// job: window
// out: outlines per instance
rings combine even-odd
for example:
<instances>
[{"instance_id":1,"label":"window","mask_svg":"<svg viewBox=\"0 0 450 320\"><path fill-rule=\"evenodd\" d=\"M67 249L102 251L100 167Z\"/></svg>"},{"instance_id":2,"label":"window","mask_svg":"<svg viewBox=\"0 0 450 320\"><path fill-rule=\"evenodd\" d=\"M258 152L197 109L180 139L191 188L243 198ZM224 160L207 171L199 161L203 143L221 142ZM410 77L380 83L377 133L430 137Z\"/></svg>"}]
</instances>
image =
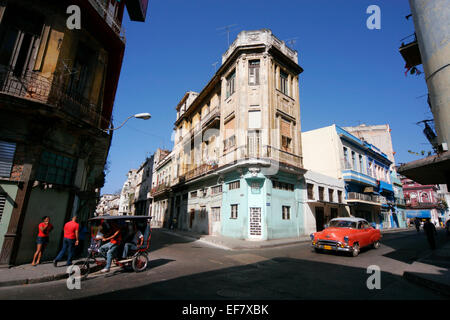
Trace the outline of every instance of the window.
<instances>
[{"instance_id":1,"label":"window","mask_svg":"<svg viewBox=\"0 0 450 320\"><path fill-rule=\"evenodd\" d=\"M319 201L324 201L324 187L319 187Z\"/></svg>"},{"instance_id":2,"label":"window","mask_svg":"<svg viewBox=\"0 0 450 320\"><path fill-rule=\"evenodd\" d=\"M0 64L10 67L16 77L21 77L34 69L35 60L38 53L44 18L35 12L23 7L18 7L10 3L6 9L2 24L0 31ZM45 42L43 38L42 42Z\"/></svg>"},{"instance_id":3,"label":"window","mask_svg":"<svg viewBox=\"0 0 450 320\"><path fill-rule=\"evenodd\" d=\"M281 135L281 142L282 150L287 152L291 152L292 148L292 135L291 122L282 118L280 123Z\"/></svg>"},{"instance_id":4,"label":"window","mask_svg":"<svg viewBox=\"0 0 450 320\"><path fill-rule=\"evenodd\" d=\"M280 181L273 180L272 182L273 188L277 189L290 191L294 191L294 184L287 183L283 182L278 182Z\"/></svg>"},{"instance_id":5,"label":"window","mask_svg":"<svg viewBox=\"0 0 450 320\"><path fill-rule=\"evenodd\" d=\"M229 218L233 219L237 219L238 215L238 205L236 204L232 204L231 207L231 217Z\"/></svg>"},{"instance_id":6,"label":"window","mask_svg":"<svg viewBox=\"0 0 450 320\"><path fill-rule=\"evenodd\" d=\"M69 81L67 91L70 94L83 97L87 99L90 97L91 84L93 80L93 71L97 62L100 62L95 52L86 45L79 43L73 67L69 77Z\"/></svg>"},{"instance_id":7,"label":"window","mask_svg":"<svg viewBox=\"0 0 450 320\"><path fill-rule=\"evenodd\" d=\"M197 191L193 191L192 193L191 191L191 198L197 198Z\"/></svg>"},{"instance_id":8,"label":"window","mask_svg":"<svg viewBox=\"0 0 450 320\"><path fill-rule=\"evenodd\" d=\"M59 155L46 151L44 151L41 156L40 162L37 171L36 176L36 180L45 182L49 183L53 183L63 185L71 185L73 182L74 174L76 169L76 165L75 160L64 156Z\"/></svg>"},{"instance_id":9,"label":"window","mask_svg":"<svg viewBox=\"0 0 450 320\"><path fill-rule=\"evenodd\" d=\"M230 190L239 189L240 187L240 181L238 180L239 181L235 181L228 184L228 189Z\"/></svg>"},{"instance_id":10,"label":"window","mask_svg":"<svg viewBox=\"0 0 450 320\"><path fill-rule=\"evenodd\" d=\"M230 136L232 137L227 138L224 142L224 151L227 151L234 147L236 144L236 142L235 135Z\"/></svg>"},{"instance_id":11,"label":"window","mask_svg":"<svg viewBox=\"0 0 450 320\"><path fill-rule=\"evenodd\" d=\"M365 173L363 171L364 166L363 168L363 156L361 155L359 155L359 169L361 173Z\"/></svg>"},{"instance_id":12,"label":"window","mask_svg":"<svg viewBox=\"0 0 450 320\"><path fill-rule=\"evenodd\" d=\"M217 185L219 186L215 186L211 188L211 192L213 195L217 194L222 193L222 185Z\"/></svg>"},{"instance_id":13,"label":"window","mask_svg":"<svg viewBox=\"0 0 450 320\"><path fill-rule=\"evenodd\" d=\"M334 202L334 190L332 189L330 189L328 190L329 194L329 202Z\"/></svg>"},{"instance_id":14,"label":"window","mask_svg":"<svg viewBox=\"0 0 450 320\"><path fill-rule=\"evenodd\" d=\"M285 72L280 70L280 91L287 95L289 94L288 89L288 74Z\"/></svg>"},{"instance_id":15,"label":"window","mask_svg":"<svg viewBox=\"0 0 450 320\"><path fill-rule=\"evenodd\" d=\"M282 136L282 150L285 151L290 152L291 150L291 145L292 139L285 136Z\"/></svg>"},{"instance_id":16,"label":"window","mask_svg":"<svg viewBox=\"0 0 450 320\"><path fill-rule=\"evenodd\" d=\"M290 218L290 206L282 206L282 219L285 220L289 220Z\"/></svg>"},{"instance_id":17,"label":"window","mask_svg":"<svg viewBox=\"0 0 450 320\"><path fill-rule=\"evenodd\" d=\"M217 222L220 221L220 207L212 207L211 210L212 220L213 222Z\"/></svg>"},{"instance_id":18,"label":"window","mask_svg":"<svg viewBox=\"0 0 450 320\"><path fill-rule=\"evenodd\" d=\"M0 222L1 222L4 209L6 202L6 194L0 194Z\"/></svg>"},{"instance_id":19,"label":"window","mask_svg":"<svg viewBox=\"0 0 450 320\"><path fill-rule=\"evenodd\" d=\"M259 110L249 110L248 113L249 118L248 116L249 129L257 129L261 128L261 111Z\"/></svg>"},{"instance_id":20,"label":"window","mask_svg":"<svg viewBox=\"0 0 450 320\"><path fill-rule=\"evenodd\" d=\"M236 73L234 69L227 78L226 80L227 82L227 87L226 96L227 98L231 96L235 91L235 77Z\"/></svg>"},{"instance_id":21,"label":"window","mask_svg":"<svg viewBox=\"0 0 450 320\"><path fill-rule=\"evenodd\" d=\"M314 185L309 183L307 183L307 196L309 200L314 200L314 194L313 189Z\"/></svg>"},{"instance_id":22,"label":"window","mask_svg":"<svg viewBox=\"0 0 450 320\"><path fill-rule=\"evenodd\" d=\"M224 143L224 151L226 151L230 149L236 145L235 130L235 118L233 115L233 118L232 118L225 123L224 134L225 138Z\"/></svg>"},{"instance_id":23,"label":"window","mask_svg":"<svg viewBox=\"0 0 450 320\"><path fill-rule=\"evenodd\" d=\"M352 158L352 162L353 170L356 170L356 155L354 151L352 151L351 154Z\"/></svg>"},{"instance_id":24,"label":"window","mask_svg":"<svg viewBox=\"0 0 450 320\"><path fill-rule=\"evenodd\" d=\"M330 212L331 214L331 219L336 218L338 215L338 209L336 208L331 208Z\"/></svg>"},{"instance_id":25,"label":"window","mask_svg":"<svg viewBox=\"0 0 450 320\"><path fill-rule=\"evenodd\" d=\"M11 174L16 147L16 143L9 143L4 141L0 141L0 177L7 178L9 178Z\"/></svg>"},{"instance_id":26,"label":"window","mask_svg":"<svg viewBox=\"0 0 450 320\"><path fill-rule=\"evenodd\" d=\"M339 190L337 191L338 195L338 202L341 203L342 203L342 191Z\"/></svg>"},{"instance_id":27,"label":"window","mask_svg":"<svg viewBox=\"0 0 450 320\"><path fill-rule=\"evenodd\" d=\"M247 140L248 157L251 158L259 158L261 154L261 140L260 131L258 130L253 130L248 132Z\"/></svg>"},{"instance_id":28,"label":"window","mask_svg":"<svg viewBox=\"0 0 450 320\"><path fill-rule=\"evenodd\" d=\"M260 60L250 60L249 63L249 77L248 75L249 81L249 85L259 85L259 72Z\"/></svg>"}]
</instances>

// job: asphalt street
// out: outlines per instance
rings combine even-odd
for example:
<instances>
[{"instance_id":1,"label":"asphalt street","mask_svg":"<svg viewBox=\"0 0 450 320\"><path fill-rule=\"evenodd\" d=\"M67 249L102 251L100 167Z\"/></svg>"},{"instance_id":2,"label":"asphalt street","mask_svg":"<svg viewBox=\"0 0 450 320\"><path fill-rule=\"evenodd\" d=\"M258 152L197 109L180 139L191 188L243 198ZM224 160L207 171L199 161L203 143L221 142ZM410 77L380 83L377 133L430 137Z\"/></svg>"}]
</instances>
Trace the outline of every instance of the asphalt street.
<instances>
[{"instance_id":1,"label":"asphalt street","mask_svg":"<svg viewBox=\"0 0 450 320\"><path fill-rule=\"evenodd\" d=\"M335 300L353 299L372 300L439 300L448 298L426 288L413 284L402 278L403 271L423 254L428 247L424 234L417 234L415 230L389 234L385 234L380 249L362 249L358 258L339 253L314 253L308 243L304 243L273 248L250 250L226 250L201 242L175 236L163 230L154 229L152 239L149 268L141 273L118 270L105 274L90 274L87 280L81 282L81 288L69 290L65 280L36 284L0 288L0 300L30 299L51 300L57 299L120 300L136 299L155 300L314 300L330 299ZM379 288L368 289L367 283L371 274L367 269L375 265L380 271ZM438 244L447 240L443 231L439 231Z\"/></svg>"}]
</instances>

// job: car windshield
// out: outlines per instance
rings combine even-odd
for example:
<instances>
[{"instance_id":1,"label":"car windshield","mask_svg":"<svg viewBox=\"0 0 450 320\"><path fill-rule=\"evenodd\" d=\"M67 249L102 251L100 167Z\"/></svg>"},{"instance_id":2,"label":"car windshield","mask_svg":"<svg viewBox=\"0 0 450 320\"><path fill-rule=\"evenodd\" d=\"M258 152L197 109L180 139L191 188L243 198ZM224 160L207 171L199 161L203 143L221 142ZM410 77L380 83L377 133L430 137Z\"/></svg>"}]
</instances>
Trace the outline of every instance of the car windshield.
<instances>
[{"instance_id":1,"label":"car windshield","mask_svg":"<svg viewBox=\"0 0 450 320\"><path fill-rule=\"evenodd\" d=\"M345 220L333 220L332 222L331 220L329 225L330 227L347 228L356 228L356 222Z\"/></svg>"}]
</instances>

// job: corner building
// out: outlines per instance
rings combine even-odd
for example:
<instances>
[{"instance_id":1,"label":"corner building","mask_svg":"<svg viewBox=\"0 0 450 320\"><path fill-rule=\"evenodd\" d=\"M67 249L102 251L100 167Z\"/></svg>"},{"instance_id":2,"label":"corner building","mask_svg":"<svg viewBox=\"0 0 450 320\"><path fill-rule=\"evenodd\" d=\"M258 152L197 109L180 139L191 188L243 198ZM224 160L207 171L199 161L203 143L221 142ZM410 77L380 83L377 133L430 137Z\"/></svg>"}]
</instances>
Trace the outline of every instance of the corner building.
<instances>
[{"instance_id":1,"label":"corner building","mask_svg":"<svg viewBox=\"0 0 450 320\"><path fill-rule=\"evenodd\" d=\"M303 70L298 64L298 54L274 36L270 30L264 29L253 31L242 31L222 57L222 65L203 90L199 93L188 91L177 106L177 119L175 123L175 138L172 188L173 194L171 216L177 218L178 228L211 234L217 234L242 239L263 240L298 236L305 233L301 201L304 187L301 140L300 135L299 77Z\"/></svg>"}]
</instances>

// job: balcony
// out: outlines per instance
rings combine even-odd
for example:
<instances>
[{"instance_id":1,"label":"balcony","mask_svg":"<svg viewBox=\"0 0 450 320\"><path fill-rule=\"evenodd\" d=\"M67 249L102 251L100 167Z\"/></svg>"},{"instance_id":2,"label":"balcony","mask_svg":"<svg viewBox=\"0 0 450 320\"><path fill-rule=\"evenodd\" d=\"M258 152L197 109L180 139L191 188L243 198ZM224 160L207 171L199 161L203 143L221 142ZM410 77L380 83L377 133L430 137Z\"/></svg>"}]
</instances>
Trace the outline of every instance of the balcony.
<instances>
[{"instance_id":1,"label":"balcony","mask_svg":"<svg viewBox=\"0 0 450 320\"><path fill-rule=\"evenodd\" d=\"M101 105L97 105L93 104L81 94L74 92L70 92L67 87L57 82L54 77L45 77L37 72L28 71L20 75L16 75L11 69L0 69L0 93L21 98L26 99L45 104L72 116L77 119L81 119L98 128L101 117Z\"/></svg>"},{"instance_id":2,"label":"balcony","mask_svg":"<svg viewBox=\"0 0 450 320\"><path fill-rule=\"evenodd\" d=\"M416 36L417 35L413 34L401 40L409 40L409 42L405 44L403 41L400 47L399 51L406 63L405 68L411 68L416 66L422 64L420 51L419 48Z\"/></svg>"},{"instance_id":3,"label":"balcony","mask_svg":"<svg viewBox=\"0 0 450 320\"><path fill-rule=\"evenodd\" d=\"M219 168L217 164L209 165L211 164L203 164L198 166L191 170L187 171L184 175L180 176L180 182L182 182L190 180L199 177Z\"/></svg>"},{"instance_id":4,"label":"balcony","mask_svg":"<svg viewBox=\"0 0 450 320\"><path fill-rule=\"evenodd\" d=\"M107 3L110 7L111 6L110 1L98 0L88 0L89 2L92 6L97 12L105 21L108 26L116 33L123 42L125 42L124 30L121 25L120 21L115 18L109 11L108 13Z\"/></svg>"},{"instance_id":5,"label":"balcony","mask_svg":"<svg viewBox=\"0 0 450 320\"><path fill-rule=\"evenodd\" d=\"M220 122L220 107L215 107L206 115L201 119L201 127L204 128L211 124L215 121L219 120Z\"/></svg>"},{"instance_id":6,"label":"balcony","mask_svg":"<svg viewBox=\"0 0 450 320\"><path fill-rule=\"evenodd\" d=\"M151 189L150 193L152 197L154 197L166 193L164 192L168 192L170 189L170 184L168 183L163 183Z\"/></svg>"},{"instance_id":7,"label":"balcony","mask_svg":"<svg viewBox=\"0 0 450 320\"><path fill-rule=\"evenodd\" d=\"M361 202L365 203L378 205L387 204L387 200L386 198L382 196L365 194L354 192L349 192L347 196L347 202Z\"/></svg>"},{"instance_id":8,"label":"balcony","mask_svg":"<svg viewBox=\"0 0 450 320\"><path fill-rule=\"evenodd\" d=\"M395 197L395 204L396 206L400 206L404 207L406 206L406 202L405 199L401 198Z\"/></svg>"}]
</instances>

